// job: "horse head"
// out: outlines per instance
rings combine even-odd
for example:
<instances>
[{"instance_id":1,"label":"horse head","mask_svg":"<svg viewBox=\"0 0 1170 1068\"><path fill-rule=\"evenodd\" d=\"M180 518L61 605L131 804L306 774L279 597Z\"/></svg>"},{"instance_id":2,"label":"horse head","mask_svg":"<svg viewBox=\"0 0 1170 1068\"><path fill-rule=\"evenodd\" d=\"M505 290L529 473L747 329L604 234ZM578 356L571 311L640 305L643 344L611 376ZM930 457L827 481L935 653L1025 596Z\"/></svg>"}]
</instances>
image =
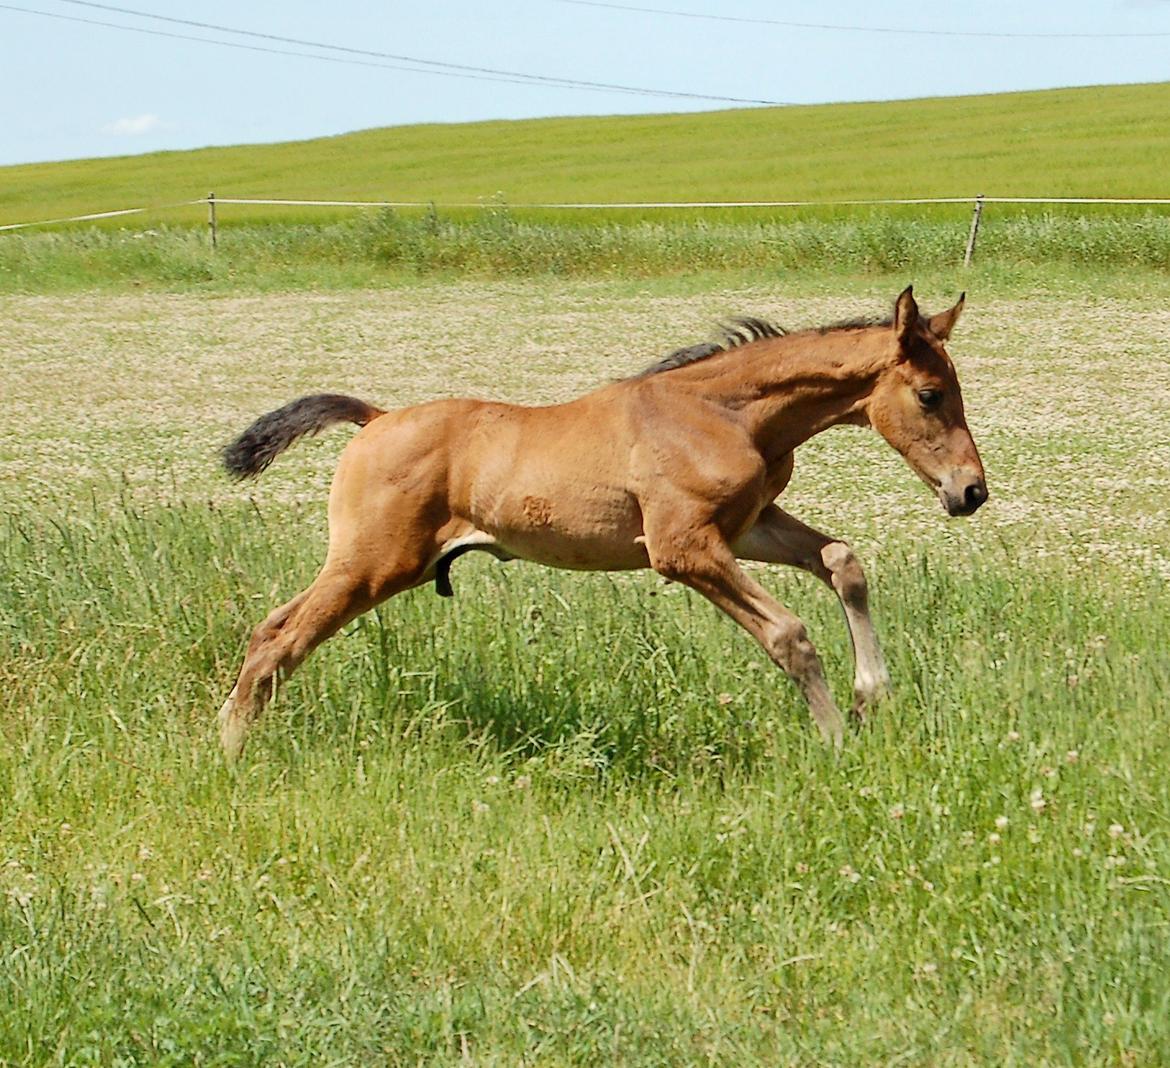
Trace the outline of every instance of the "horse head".
<instances>
[{"instance_id":1,"label":"horse head","mask_svg":"<svg viewBox=\"0 0 1170 1068\"><path fill-rule=\"evenodd\" d=\"M865 406L868 421L936 494L951 516L971 515L988 497L983 466L965 418L961 387L945 345L964 305L963 295L952 308L929 318L922 317L909 286L897 297L889 342L889 355Z\"/></svg>"}]
</instances>

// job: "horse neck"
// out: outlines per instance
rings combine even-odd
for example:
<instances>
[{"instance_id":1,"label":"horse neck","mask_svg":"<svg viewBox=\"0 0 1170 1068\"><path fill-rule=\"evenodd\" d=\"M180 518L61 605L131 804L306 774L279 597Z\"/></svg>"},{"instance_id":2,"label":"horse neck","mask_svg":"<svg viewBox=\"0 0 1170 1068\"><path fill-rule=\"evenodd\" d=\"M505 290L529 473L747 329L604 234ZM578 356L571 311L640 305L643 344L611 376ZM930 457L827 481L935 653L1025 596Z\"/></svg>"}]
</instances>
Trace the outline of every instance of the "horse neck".
<instances>
[{"instance_id":1,"label":"horse neck","mask_svg":"<svg viewBox=\"0 0 1170 1068\"><path fill-rule=\"evenodd\" d=\"M885 363L887 331L860 327L826 332L808 331L756 343L730 352L709 370L713 372L703 391L706 398L720 400L739 411L755 441L770 451L786 452L833 425L864 419L863 407Z\"/></svg>"}]
</instances>

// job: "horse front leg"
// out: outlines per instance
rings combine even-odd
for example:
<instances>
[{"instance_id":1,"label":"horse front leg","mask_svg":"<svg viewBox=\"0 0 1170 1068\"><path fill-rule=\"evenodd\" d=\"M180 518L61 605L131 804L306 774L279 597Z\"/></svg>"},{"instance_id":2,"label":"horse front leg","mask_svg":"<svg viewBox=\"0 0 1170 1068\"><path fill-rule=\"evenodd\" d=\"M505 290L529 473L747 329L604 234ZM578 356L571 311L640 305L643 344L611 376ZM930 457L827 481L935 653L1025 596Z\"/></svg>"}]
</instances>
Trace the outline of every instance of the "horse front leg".
<instances>
[{"instance_id":1,"label":"horse front leg","mask_svg":"<svg viewBox=\"0 0 1170 1068\"><path fill-rule=\"evenodd\" d=\"M647 529L646 544L652 567L664 576L694 588L749 632L778 666L797 684L825 741L839 748L843 742L844 722L828 688L820 660L801 619L782 605L740 568L730 547L714 526L697 529L668 529L652 532Z\"/></svg>"},{"instance_id":2,"label":"horse front leg","mask_svg":"<svg viewBox=\"0 0 1170 1068\"><path fill-rule=\"evenodd\" d=\"M754 526L734 543L734 552L738 558L797 567L816 576L837 594L845 615L854 651L855 668L853 713L860 718L876 703L890 694L890 678L869 612L867 584L864 572L856 556L846 543L831 538L802 523L773 504L764 509Z\"/></svg>"}]
</instances>

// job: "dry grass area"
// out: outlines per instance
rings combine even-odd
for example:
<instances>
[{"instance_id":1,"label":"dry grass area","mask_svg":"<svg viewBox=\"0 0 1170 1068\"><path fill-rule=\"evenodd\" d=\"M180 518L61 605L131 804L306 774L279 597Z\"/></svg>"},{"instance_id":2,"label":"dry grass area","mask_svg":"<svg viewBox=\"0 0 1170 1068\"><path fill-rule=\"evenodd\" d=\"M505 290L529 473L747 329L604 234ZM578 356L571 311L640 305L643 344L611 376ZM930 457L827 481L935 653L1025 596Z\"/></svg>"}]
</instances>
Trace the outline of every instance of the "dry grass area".
<instances>
[{"instance_id":1,"label":"dry grass area","mask_svg":"<svg viewBox=\"0 0 1170 1068\"><path fill-rule=\"evenodd\" d=\"M344 430L297 448L252 488L231 486L218 469L216 449L255 416L307 391L348 391L383 404L406 405L439 396L472 395L532 403L556 402L639 368L665 351L703 337L713 319L736 313L760 314L793 328L884 309L890 295L874 289L778 299L771 291L744 289L666 296L616 283L539 281L427 285L368 292L217 297L165 294L8 297L0 353L0 392L5 398L0 450L3 497L11 505L122 493L140 501L238 499L323 501ZM965 388L970 423L983 452L994 499L974 522L948 522L897 457L872 434L839 429L802 449L786 503L792 511L873 551L905 534L955 542L959 550L1006 539L1022 556L1068 554L1071 565L1089 565L1104 557L1168 574L1170 474L1170 389L1162 355L1170 326L1170 311L1119 299L981 299L975 293L952 346ZM952 295L924 293L925 307L941 305Z\"/></svg>"}]
</instances>

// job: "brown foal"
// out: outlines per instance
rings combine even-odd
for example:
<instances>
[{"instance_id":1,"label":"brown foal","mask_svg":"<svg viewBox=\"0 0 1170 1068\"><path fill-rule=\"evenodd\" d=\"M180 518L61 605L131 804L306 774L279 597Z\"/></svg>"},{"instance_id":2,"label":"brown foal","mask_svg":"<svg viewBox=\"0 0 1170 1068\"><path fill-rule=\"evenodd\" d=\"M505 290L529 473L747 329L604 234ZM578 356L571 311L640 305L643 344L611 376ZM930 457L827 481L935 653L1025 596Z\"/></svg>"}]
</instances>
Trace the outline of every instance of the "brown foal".
<instances>
[{"instance_id":1,"label":"brown foal","mask_svg":"<svg viewBox=\"0 0 1170 1068\"><path fill-rule=\"evenodd\" d=\"M803 624L738 565L737 558L789 565L809 571L836 592L843 606L855 653L855 714L888 693L889 678L868 611L866 579L850 547L804 525L772 503L792 478L794 449L826 428L842 423L874 427L935 492L950 515L971 515L987 497L983 468L967 425L956 371L944 347L964 304L924 319L908 287L884 322L858 321L790 334L757 319L736 320L724 342L680 350L642 373L563 404L535 408L465 399L442 400L391 412L338 394L305 397L261 418L225 450L225 464L237 478L257 474L297 438L343 420L364 426L342 452L329 497L329 544L324 566L312 585L266 617L253 634L237 681L220 713L221 741L228 758L239 756L248 730L277 684L340 627L386 598L434 579L438 593L450 595L449 568L456 556L474 549L562 568L599 570L651 568L698 591L748 631L801 689L824 739L840 746L844 725Z\"/></svg>"}]
</instances>

